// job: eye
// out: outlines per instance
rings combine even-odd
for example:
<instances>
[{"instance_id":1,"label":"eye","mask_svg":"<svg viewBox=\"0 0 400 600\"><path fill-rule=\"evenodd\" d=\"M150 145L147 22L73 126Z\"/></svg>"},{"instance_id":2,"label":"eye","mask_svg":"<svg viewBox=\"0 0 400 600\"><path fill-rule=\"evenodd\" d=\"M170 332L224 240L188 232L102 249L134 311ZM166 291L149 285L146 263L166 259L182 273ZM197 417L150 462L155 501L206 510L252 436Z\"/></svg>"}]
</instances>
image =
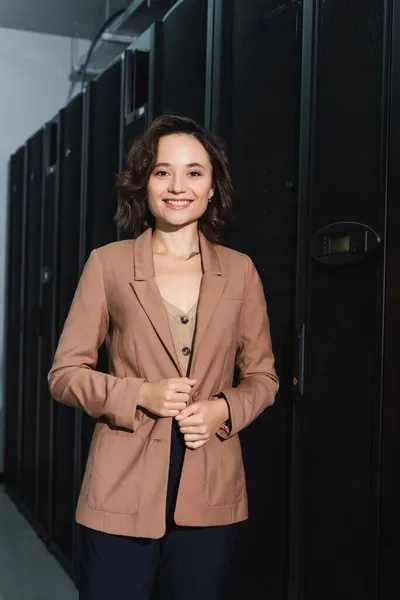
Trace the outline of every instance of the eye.
<instances>
[{"instance_id":1,"label":"eye","mask_svg":"<svg viewBox=\"0 0 400 600\"><path fill-rule=\"evenodd\" d=\"M167 171L163 170L160 170L155 172L155 175L158 176L164 177L164 176L168 175Z\"/></svg>"},{"instance_id":2,"label":"eye","mask_svg":"<svg viewBox=\"0 0 400 600\"><path fill-rule=\"evenodd\" d=\"M196 177L201 176L201 173L200 172L192 171L188 174L192 177Z\"/></svg>"}]
</instances>

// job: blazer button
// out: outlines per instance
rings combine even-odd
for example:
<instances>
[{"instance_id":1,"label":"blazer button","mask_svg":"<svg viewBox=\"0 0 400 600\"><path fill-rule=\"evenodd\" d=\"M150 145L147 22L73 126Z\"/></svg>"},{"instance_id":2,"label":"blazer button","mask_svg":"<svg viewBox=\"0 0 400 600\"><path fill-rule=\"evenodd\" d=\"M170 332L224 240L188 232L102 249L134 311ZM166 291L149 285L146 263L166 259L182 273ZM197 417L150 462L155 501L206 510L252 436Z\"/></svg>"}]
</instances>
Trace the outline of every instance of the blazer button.
<instances>
[{"instance_id":1,"label":"blazer button","mask_svg":"<svg viewBox=\"0 0 400 600\"><path fill-rule=\"evenodd\" d=\"M182 354L185 356L189 356L191 352L190 348L186 347L185 346L182 350Z\"/></svg>"},{"instance_id":2,"label":"blazer button","mask_svg":"<svg viewBox=\"0 0 400 600\"><path fill-rule=\"evenodd\" d=\"M186 316L182 316L181 315L180 320L183 325L186 325L189 321L188 317Z\"/></svg>"}]
</instances>

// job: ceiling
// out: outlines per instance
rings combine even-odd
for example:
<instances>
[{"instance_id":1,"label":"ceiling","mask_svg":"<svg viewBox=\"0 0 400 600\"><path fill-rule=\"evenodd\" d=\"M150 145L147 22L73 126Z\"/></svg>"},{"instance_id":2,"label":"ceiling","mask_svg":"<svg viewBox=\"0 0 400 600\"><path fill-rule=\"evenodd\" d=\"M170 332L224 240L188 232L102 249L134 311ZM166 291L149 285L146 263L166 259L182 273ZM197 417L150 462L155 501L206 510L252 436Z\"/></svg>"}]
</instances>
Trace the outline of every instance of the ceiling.
<instances>
[{"instance_id":1,"label":"ceiling","mask_svg":"<svg viewBox=\"0 0 400 600\"><path fill-rule=\"evenodd\" d=\"M107 9L110 16L117 10L130 4L130 0L0 0L0 27L10 28L56 35L71 37L75 35L80 38L92 40L106 19Z\"/></svg>"}]
</instances>

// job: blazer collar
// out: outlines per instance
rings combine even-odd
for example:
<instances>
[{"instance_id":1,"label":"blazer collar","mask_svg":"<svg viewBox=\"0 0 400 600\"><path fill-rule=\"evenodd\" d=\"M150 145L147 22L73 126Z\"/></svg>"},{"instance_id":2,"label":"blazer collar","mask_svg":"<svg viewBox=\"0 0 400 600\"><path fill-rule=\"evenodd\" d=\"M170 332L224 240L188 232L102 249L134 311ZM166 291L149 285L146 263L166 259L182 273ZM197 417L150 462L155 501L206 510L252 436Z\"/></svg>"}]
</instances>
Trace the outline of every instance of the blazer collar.
<instances>
[{"instance_id":1,"label":"blazer collar","mask_svg":"<svg viewBox=\"0 0 400 600\"><path fill-rule=\"evenodd\" d=\"M134 243L134 279L137 281L153 278L155 274L154 269L152 239L152 228L149 228L137 238ZM220 265L217 253L213 244L209 242L202 232L199 230L199 242L201 254L203 271L216 275L222 275L222 271Z\"/></svg>"},{"instance_id":2,"label":"blazer collar","mask_svg":"<svg viewBox=\"0 0 400 600\"><path fill-rule=\"evenodd\" d=\"M166 310L155 279L152 244L152 231L149 227L134 243L134 278L131 285L143 309L147 315L168 354L173 362L178 373L183 376L180 367L170 328ZM200 231L199 234L200 247L202 259L203 271L197 314L197 319L192 350L191 376L195 377L200 363L197 358L201 342L222 295L226 282L226 276L223 275L215 248Z\"/></svg>"}]
</instances>

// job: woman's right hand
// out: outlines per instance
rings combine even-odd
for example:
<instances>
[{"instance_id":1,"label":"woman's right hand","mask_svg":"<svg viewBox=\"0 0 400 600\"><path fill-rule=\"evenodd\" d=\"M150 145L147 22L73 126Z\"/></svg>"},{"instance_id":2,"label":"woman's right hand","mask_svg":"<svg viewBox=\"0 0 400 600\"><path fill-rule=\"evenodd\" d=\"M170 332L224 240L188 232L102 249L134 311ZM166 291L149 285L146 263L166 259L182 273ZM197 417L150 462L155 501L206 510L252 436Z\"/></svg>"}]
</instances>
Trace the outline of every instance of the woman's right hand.
<instances>
[{"instance_id":1,"label":"woman's right hand","mask_svg":"<svg viewBox=\"0 0 400 600\"><path fill-rule=\"evenodd\" d=\"M180 378L163 379L159 381L150 383L146 381L140 388L138 405L155 415L161 417L175 417L187 406L192 388L198 381L184 377Z\"/></svg>"}]
</instances>

